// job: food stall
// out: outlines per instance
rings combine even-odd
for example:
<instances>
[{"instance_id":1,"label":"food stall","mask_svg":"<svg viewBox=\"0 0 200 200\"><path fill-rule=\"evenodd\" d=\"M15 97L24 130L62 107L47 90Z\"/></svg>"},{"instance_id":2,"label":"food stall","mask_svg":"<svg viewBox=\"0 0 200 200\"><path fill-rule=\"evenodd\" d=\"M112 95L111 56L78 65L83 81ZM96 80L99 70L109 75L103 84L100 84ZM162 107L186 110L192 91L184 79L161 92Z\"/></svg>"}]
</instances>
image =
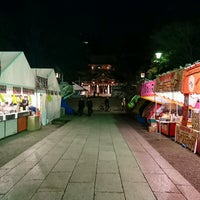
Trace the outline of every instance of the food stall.
<instances>
[{"instance_id":1,"label":"food stall","mask_svg":"<svg viewBox=\"0 0 200 200\"><path fill-rule=\"evenodd\" d=\"M35 83L35 79L30 69L30 67L23 52L0 52L1 67L0 86L0 139L17 133L27 129L27 118L30 114L28 109L28 105L23 105L23 100L24 102L26 97L28 99L33 98L34 94Z\"/></svg>"},{"instance_id":2,"label":"food stall","mask_svg":"<svg viewBox=\"0 0 200 200\"><path fill-rule=\"evenodd\" d=\"M55 73L54 69L50 68L32 68L31 70L35 77L36 83L36 107L39 108L41 117L41 125L45 125L52 121L53 119L58 118L60 117L61 109L61 98L60 89Z\"/></svg>"},{"instance_id":3,"label":"food stall","mask_svg":"<svg viewBox=\"0 0 200 200\"><path fill-rule=\"evenodd\" d=\"M181 120L180 106L183 105L183 101L184 97L181 93L182 73L183 69L177 69L179 70L174 70L161 75L156 78L155 93L159 96L169 100L171 102L164 105L165 106L163 114L159 117L157 121L158 123L158 128L159 132L169 137L173 137L175 136L175 132L176 124L180 122Z\"/></svg>"},{"instance_id":4,"label":"food stall","mask_svg":"<svg viewBox=\"0 0 200 200\"><path fill-rule=\"evenodd\" d=\"M157 95L154 91L155 86L156 84L156 80L152 80L150 81L146 81L142 84L141 91L141 98L150 101L149 105L147 105L143 111L142 116L146 118L147 118L147 122L149 123L149 132L153 133L157 132L159 127L157 125L156 120L163 111L164 107L163 105L170 102L170 100L163 97Z\"/></svg>"},{"instance_id":5,"label":"food stall","mask_svg":"<svg viewBox=\"0 0 200 200\"><path fill-rule=\"evenodd\" d=\"M177 124L175 141L183 145L195 153L200 153L200 107L199 103L200 97L200 62L198 62L184 69L183 74L183 78L184 82L182 86L181 90L184 95L183 116L182 124L178 125ZM190 111L190 106L192 104L193 107Z\"/></svg>"},{"instance_id":6,"label":"food stall","mask_svg":"<svg viewBox=\"0 0 200 200\"><path fill-rule=\"evenodd\" d=\"M56 77L54 70L48 68L42 69L40 68L36 69L30 68L29 64L23 52L0 52L1 67L0 86L0 139L20 132L26 130L34 130L39 129L41 125L45 125L50 122L54 119L60 117L61 101L60 89Z\"/></svg>"},{"instance_id":7,"label":"food stall","mask_svg":"<svg viewBox=\"0 0 200 200\"><path fill-rule=\"evenodd\" d=\"M148 119L149 118L156 118L156 115L160 114L161 110L162 109L159 109L161 106L162 105L170 102L170 100L163 97L157 95L154 91L156 89L154 89L156 84L156 80L153 80L149 81L145 81L142 85L141 90L141 94L140 94L142 99L145 99L151 102L153 102L148 107L150 108L144 109L149 111ZM146 112L145 115L147 114Z\"/></svg>"}]
</instances>

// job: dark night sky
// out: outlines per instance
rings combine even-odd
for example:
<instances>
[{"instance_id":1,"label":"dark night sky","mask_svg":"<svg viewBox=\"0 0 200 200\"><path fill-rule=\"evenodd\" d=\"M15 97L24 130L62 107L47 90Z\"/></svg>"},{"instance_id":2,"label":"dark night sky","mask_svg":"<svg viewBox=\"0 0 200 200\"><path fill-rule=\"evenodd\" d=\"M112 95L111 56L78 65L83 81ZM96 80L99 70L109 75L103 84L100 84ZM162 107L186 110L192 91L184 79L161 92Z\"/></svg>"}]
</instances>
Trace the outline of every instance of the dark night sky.
<instances>
[{"instance_id":1,"label":"dark night sky","mask_svg":"<svg viewBox=\"0 0 200 200\"><path fill-rule=\"evenodd\" d=\"M76 1L63 0L49 1L17 0L19 1L7 1L1 4L0 9L0 20L1 30L9 32L8 40L9 45L0 46L0 50L19 50L24 52L29 62L32 67L49 67L59 66L61 69L66 70L73 68L77 70L81 67L85 54L90 55L112 55L116 56L123 55L127 61L130 69L138 68L146 62L144 55L148 56L150 36L154 30L158 30L162 25L172 21L188 19L199 15L199 0L191 0L186 2L173 0L175 1L144 0L136 1L131 0L115 1L111 0L103 1L84 1L80 0ZM82 39L88 41L87 50L81 43ZM0 30L0 42L2 34Z\"/></svg>"}]
</instances>

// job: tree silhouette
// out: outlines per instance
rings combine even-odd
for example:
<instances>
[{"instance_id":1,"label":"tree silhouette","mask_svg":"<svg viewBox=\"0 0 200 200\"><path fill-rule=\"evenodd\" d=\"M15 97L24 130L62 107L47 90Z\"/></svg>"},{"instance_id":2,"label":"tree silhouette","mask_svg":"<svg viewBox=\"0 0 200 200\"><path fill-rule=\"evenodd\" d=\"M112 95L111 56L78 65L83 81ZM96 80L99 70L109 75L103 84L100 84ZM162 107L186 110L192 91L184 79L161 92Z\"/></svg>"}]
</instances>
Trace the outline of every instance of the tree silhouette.
<instances>
[{"instance_id":1,"label":"tree silhouette","mask_svg":"<svg viewBox=\"0 0 200 200\"><path fill-rule=\"evenodd\" d=\"M165 26L159 31L155 32L151 37L151 44L153 51L161 50L163 53L163 59L165 60L162 60L158 63L152 63L151 68L150 66L150 71L154 71L154 73L162 73L173 69L178 68L181 66L184 66L189 63L192 63L200 59L200 36L199 38L200 32L200 19L194 21L176 22L172 23Z\"/></svg>"}]
</instances>

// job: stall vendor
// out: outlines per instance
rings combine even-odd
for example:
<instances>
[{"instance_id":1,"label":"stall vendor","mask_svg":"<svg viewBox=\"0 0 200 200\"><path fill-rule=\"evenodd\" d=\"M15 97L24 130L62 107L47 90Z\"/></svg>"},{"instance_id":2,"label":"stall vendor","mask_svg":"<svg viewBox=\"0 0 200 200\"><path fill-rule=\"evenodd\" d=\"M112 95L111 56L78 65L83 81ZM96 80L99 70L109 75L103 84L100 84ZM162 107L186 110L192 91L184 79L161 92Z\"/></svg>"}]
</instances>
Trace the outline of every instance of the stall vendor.
<instances>
[{"instance_id":1,"label":"stall vendor","mask_svg":"<svg viewBox=\"0 0 200 200\"><path fill-rule=\"evenodd\" d=\"M22 109L25 110L26 110L29 104L28 98L29 97L25 96L21 103L20 107L24 108Z\"/></svg>"}]
</instances>

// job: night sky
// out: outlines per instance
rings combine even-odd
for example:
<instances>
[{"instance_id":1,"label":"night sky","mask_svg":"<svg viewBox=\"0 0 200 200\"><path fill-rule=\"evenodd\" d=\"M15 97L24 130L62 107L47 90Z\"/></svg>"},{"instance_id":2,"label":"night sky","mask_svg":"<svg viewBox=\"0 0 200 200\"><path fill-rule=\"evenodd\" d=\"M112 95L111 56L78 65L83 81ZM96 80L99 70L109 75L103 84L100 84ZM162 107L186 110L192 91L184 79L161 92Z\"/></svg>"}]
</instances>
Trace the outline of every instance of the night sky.
<instances>
[{"instance_id":1,"label":"night sky","mask_svg":"<svg viewBox=\"0 0 200 200\"><path fill-rule=\"evenodd\" d=\"M198 16L199 12L200 4L198 0L191 0L186 2L173 0L175 1L144 0L136 1L131 0L115 1L93 1L73 1L65 0L47 1L20 0L16 1L8 1L1 3L0 10L0 51L11 51L15 50L24 52L31 67L57 67L66 73L66 80L70 73L76 74L80 70L84 70L87 63L96 62L101 63L110 62L122 67L123 70L127 71L129 75L139 68L148 64L151 54L149 45L150 41L150 36L154 31L158 30L164 25L170 22L190 19ZM88 44L84 44L83 41L88 41ZM119 62L119 58L124 61Z\"/></svg>"}]
</instances>

